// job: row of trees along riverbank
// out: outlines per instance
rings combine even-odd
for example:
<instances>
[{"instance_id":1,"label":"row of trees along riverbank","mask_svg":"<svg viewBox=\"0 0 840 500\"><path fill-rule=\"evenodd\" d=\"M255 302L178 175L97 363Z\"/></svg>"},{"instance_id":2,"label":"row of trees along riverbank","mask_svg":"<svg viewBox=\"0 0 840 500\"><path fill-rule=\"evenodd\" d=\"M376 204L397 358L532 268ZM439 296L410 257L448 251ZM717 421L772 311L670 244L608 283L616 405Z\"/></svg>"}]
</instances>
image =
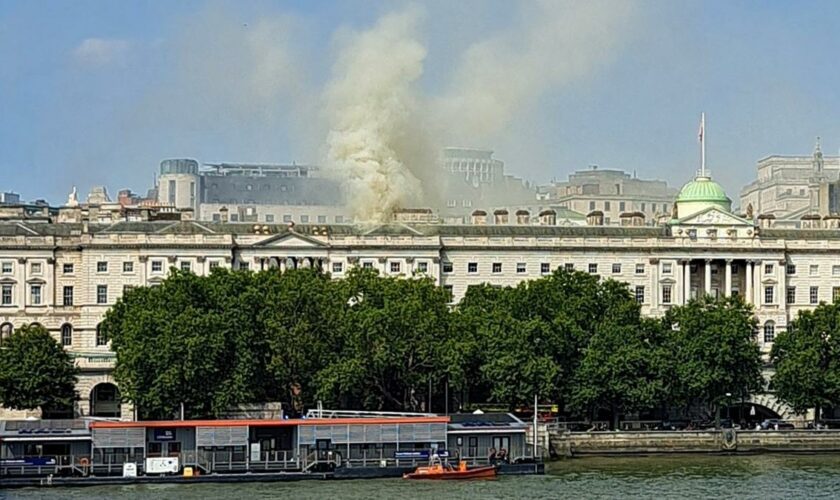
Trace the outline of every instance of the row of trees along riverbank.
<instances>
[{"instance_id":1,"label":"row of trees along riverbank","mask_svg":"<svg viewBox=\"0 0 840 500\"><path fill-rule=\"evenodd\" d=\"M471 402L491 402L509 407L527 406L537 394L542 402L555 402L567 414L584 419L606 411L617 421L620 414L700 406L713 415L730 393L736 400L762 389L760 350L754 340L756 324L751 308L738 298L704 298L673 308L662 318L643 318L638 303L624 284L583 273L558 270L551 275L510 288L472 286L457 307L450 307L447 292L428 278L406 279L378 276L374 270L354 269L340 281L311 269L253 272L217 269L205 277L174 270L160 286L131 289L109 311L100 327L117 355L115 377L125 399L137 405L141 418L173 418L184 404L186 418L213 417L237 405L278 400L301 412L319 400L337 408L421 411L467 408ZM773 382L778 396L798 410L840 404L840 305L824 304L797 317L790 330L779 334L771 354L778 370ZM76 375L70 357L39 327L20 328L0 349L0 403L11 408L27 408L67 404Z\"/></svg>"}]
</instances>

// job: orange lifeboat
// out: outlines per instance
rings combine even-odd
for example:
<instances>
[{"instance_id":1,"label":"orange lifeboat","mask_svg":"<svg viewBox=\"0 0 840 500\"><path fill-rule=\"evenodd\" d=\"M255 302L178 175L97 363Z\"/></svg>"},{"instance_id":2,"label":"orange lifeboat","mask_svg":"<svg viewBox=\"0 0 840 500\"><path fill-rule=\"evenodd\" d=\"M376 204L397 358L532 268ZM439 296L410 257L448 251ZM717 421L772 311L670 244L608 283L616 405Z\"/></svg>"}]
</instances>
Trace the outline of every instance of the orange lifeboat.
<instances>
[{"instance_id":1,"label":"orange lifeboat","mask_svg":"<svg viewBox=\"0 0 840 500\"><path fill-rule=\"evenodd\" d=\"M466 462L460 462L457 469L447 465L436 463L423 467L419 467L413 472L404 474L403 479L441 479L445 480L454 479L471 479L492 478L496 477L496 467L492 465L468 468Z\"/></svg>"}]
</instances>

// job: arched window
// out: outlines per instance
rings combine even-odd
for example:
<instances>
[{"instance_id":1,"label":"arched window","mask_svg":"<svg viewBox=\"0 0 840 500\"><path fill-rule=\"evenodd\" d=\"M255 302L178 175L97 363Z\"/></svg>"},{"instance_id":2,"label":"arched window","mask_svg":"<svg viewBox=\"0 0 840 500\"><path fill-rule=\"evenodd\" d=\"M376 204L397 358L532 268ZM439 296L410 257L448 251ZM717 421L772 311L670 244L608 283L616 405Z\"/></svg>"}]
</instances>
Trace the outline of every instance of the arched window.
<instances>
[{"instance_id":1,"label":"arched window","mask_svg":"<svg viewBox=\"0 0 840 500\"><path fill-rule=\"evenodd\" d=\"M96 346L102 346L107 344L107 339L106 341L105 336L101 329L101 324L97 324L96 329L96 334L95 338Z\"/></svg>"},{"instance_id":2,"label":"arched window","mask_svg":"<svg viewBox=\"0 0 840 500\"><path fill-rule=\"evenodd\" d=\"M775 324L772 320L768 320L764 325L764 343L771 343L774 341L775 333Z\"/></svg>"},{"instance_id":3,"label":"arched window","mask_svg":"<svg viewBox=\"0 0 840 500\"><path fill-rule=\"evenodd\" d=\"M62 346L72 346L73 328L71 324L66 323L61 326L61 342Z\"/></svg>"},{"instance_id":4,"label":"arched window","mask_svg":"<svg viewBox=\"0 0 840 500\"><path fill-rule=\"evenodd\" d=\"M14 330L13 325L7 322L0 325L0 341L4 340L11 336Z\"/></svg>"}]
</instances>

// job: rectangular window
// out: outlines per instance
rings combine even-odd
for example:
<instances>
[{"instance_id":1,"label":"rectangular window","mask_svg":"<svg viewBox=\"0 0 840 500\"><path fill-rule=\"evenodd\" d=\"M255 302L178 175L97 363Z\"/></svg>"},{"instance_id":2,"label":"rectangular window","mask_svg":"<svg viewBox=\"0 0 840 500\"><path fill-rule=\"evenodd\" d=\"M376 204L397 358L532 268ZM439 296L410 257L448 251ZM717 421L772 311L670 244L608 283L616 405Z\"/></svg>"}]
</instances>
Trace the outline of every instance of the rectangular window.
<instances>
[{"instance_id":1,"label":"rectangular window","mask_svg":"<svg viewBox=\"0 0 840 500\"><path fill-rule=\"evenodd\" d=\"M809 267L809 275L812 276L817 276L819 272L819 265L817 264L811 264Z\"/></svg>"},{"instance_id":2,"label":"rectangular window","mask_svg":"<svg viewBox=\"0 0 840 500\"><path fill-rule=\"evenodd\" d=\"M211 270L220 267L220 262L214 260L209 262L209 267Z\"/></svg>"},{"instance_id":3,"label":"rectangular window","mask_svg":"<svg viewBox=\"0 0 840 500\"><path fill-rule=\"evenodd\" d=\"M400 273L401 271L401 263L399 262L391 262L390 265L390 269L391 273Z\"/></svg>"},{"instance_id":4,"label":"rectangular window","mask_svg":"<svg viewBox=\"0 0 840 500\"><path fill-rule=\"evenodd\" d=\"M428 271L428 262L424 261L421 261L417 263L417 271L420 273L427 273Z\"/></svg>"},{"instance_id":5,"label":"rectangular window","mask_svg":"<svg viewBox=\"0 0 840 500\"><path fill-rule=\"evenodd\" d=\"M289 214L284 214L283 217L283 221L284 223L288 223L292 222L292 216Z\"/></svg>"},{"instance_id":6,"label":"rectangular window","mask_svg":"<svg viewBox=\"0 0 840 500\"><path fill-rule=\"evenodd\" d=\"M38 262L35 262L31 263L31 273L34 274L41 274L42 270L42 264Z\"/></svg>"},{"instance_id":7,"label":"rectangular window","mask_svg":"<svg viewBox=\"0 0 840 500\"><path fill-rule=\"evenodd\" d=\"M130 291L135 288L134 285L123 285L123 295L127 294Z\"/></svg>"},{"instance_id":8,"label":"rectangular window","mask_svg":"<svg viewBox=\"0 0 840 500\"><path fill-rule=\"evenodd\" d=\"M123 272L126 273L130 273L134 272L134 270L133 261L127 261L123 262Z\"/></svg>"},{"instance_id":9,"label":"rectangular window","mask_svg":"<svg viewBox=\"0 0 840 500\"><path fill-rule=\"evenodd\" d=\"M564 266L565 271L569 272L573 272L574 270L574 264L572 263L566 263Z\"/></svg>"},{"instance_id":10,"label":"rectangular window","mask_svg":"<svg viewBox=\"0 0 840 500\"><path fill-rule=\"evenodd\" d=\"M635 267L635 274L644 274L645 272L645 264L643 263L637 263Z\"/></svg>"},{"instance_id":11,"label":"rectangular window","mask_svg":"<svg viewBox=\"0 0 840 500\"><path fill-rule=\"evenodd\" d=\"M819 288L815 286L811 286L809 292L809 300L810 304L815 305L819 303Z\"/></svg>"},{"instance_id":12,"label":"rectangular window","mask_svg":"<svg viewBox=\"0 0 840 500\"><path fill-rule=\"evenodd\" d=\"M588 272L591 274L596 274L598 271L598 267L597 263L590 263L588 266Z\"/></svg>"},{"instance_id":13,"label":"rectangular window","mask_svg":"<svg viewBox=\"0 0 840 500\"><path fill-rule=\"evenodd\" d=\"M100 330L102 329L98 327L96 329L95 340L96 346L102 346L107 344L104 333Z\"/></svg>"},{"instance_id":14,"label":"rectangular window","mask_svg":"<svg viewBox=\"0 0 840 500\"><path fill-rule=\"evenodd\" d=\"M74 264L70 263L67 263L63 264L63 273L66 274L70 274L74 273Z\"/></svg>"},{"instance_id":15,"label":"rectangular window","mask_svg":"<svg viewBox=\"0 0 840 500\"><path fill-rule=\"evenodd\" d=\"M11 274L13 271L13 262L9 261L5 261L0 265L2 270L1 272L4 274Z\"/></svg>"},{"instance_id":16,"label":"rectangular window","mask_svg":"<svg viewBox=\"0 0 840 500\"><path fill-rule=\"evenodd\" d=\"M544 263L546 262L540 264L541 271L541 274L549 274L550 272L550 263Z\"/></svg>"},{"instance_id":17,"label":"rectangular window","mask_svg":"<svg viewBox=\"0 0 840 500\"><path fill-rule=\"evenodd\" d=\"M478 264L475 262L469 262L467 268L467 272L473 274L478 272Z\"/></svg>"},{"instance_id":18,"label":"rectangular window","mask_svg":"<svg viewBox=\"0 0 840 500\"><path fill-rule=\"evenodd\" d=\"M336 215L335 218L335 222L336 224L340 224L344 223L344 216L342 215Z\"/></svg>"},{"instance_id":19,"label":"rectangular window","mask_svg":"<svg viewBox=\"0 0 840 500\"><path fill-rule=\"evenodd\" d=\"M3 284L0 288L0 305L4 305L4 306L12 304L13 290L13 286L10 284Z\"/></svg>"},{"instance_id":20,"label":"rectangular window","mask_svg":"<svg viewBox=\"0 0 840 500\"><path fill-rule=\"evenodd\" d=\"M309 215L301 215L300 217L301 223L307 224L310 220Z\"/></svg>"},{"instance_id":21,"label":"rectangular window","mask_svg":"<svg viewBox=\"0 0 840 500\"><path fill-rule=\"evenodd\" d=\"M522 262L516 264L516 271L518 274L522 274L526 273L526 263Z\"/></svg>"},{"instance_id":22,"label":"rectangular window","mask_svg":"<svg viewBox=\"0 0 840 500\"><path fill-rule=\"evenodd\" d=\"M176 199L176 181L171 179L168 183L168 200L171 205L175 205Z\"/></svg>"},{"instance_id":23,"label":"rectangular window","mask_svg":"<svg viewBox=\"0 0 840 500\"><path fill-rule=\"evenodd\" d=\"M341 262L333 262L332 265L332 272L336 274L344 272L343 271L343 263Z\"/></svg>"},{"instance_id":24,"label":"rectangular window","mask_svg":"<svg viewBox=\"0 0 840 500\"><path fill-rule=\"evenodd\" d=\"M108 296L107 285L97 285L97 304L107 304L108 300Z\"/></svg>"},{"instance_id":25,"label":"rectangular window","mask_svg":"<svg viewBox=\"0 0 840 500\"><path fill-rule=\"evenodd\" d=\"M274 214L265 214L264 218L266 223L272 223L275 221L275 217Z\"/></svg>"},{"instance_id":26,"label":"rectangular window","mask_svg":"<svg viewBox=\"0 0 840 500\"><path fill-rule=\"evenodd\" d=\"M151 269L153 273L158 273L162 272L163 268L163 262L159 260L153 260L151 264Z\"/></svg>"},{"instance_id":27,"label":"rectangular window","mask_svg":"<svg viewBox=\"0 0 840 500\"><path fill-rule=\"evenodd\" d=\"M620 203L619 201L619 210L622 212L626 211L625 210L625 202L621 201Z\"/></svg>"},{"instance_id":28,"label":"rectangular window","mask_svg":"<svg viewBox=\"0 0 840 500\"><path fill-rule=\"evenodd\" d=\"M188 261L184 261L180 262L180 267L181 271L188 272L191 270L191 263Z\"/></svg>"},{"instance_id":29,"label":"rectangular window","mask_svg":"<svg viewBox=\"0 0 840 500\"><path fill-rule=\"evenodd\" d=\"M448 300L450 303L454 300L453 287L452 285L444 285L444 289L448 296Z\"/></svg>"},{"instance_id":30,"label":"rectangular window","mask_svg":"<svg viewBox=\"0 0 840 500\"><path fill-rule=\"evenodd\" d=\"M63 286L63 306L73 306L74 298L74 286Z\"/></svg>"},{"instance_id":31,"label":"rectangular window","mask_svg":"<svg viewBox=\"0 0 840 500\"><path fill-rule=\"evenodd\" d=\"M590 201L589 205L589 209L591 210L595 210L596 204L596 202L594 201Z\"/></svg>"},{"instance_id":32,"label":"rectangular window","mask_svg":"<svg viewBox=\"0 0 840 500\"><path fill-rule=\"evenodd\" d=\"M108 263L105 261L101 261L97 262L97 272L100 273L104 273L108 271Z\"/></svg>"},{"instance_id":33,"label":"rectangular window","mask_svg":"<svg viewBox=\"0 0 840 500\"><path fill-rule=\"evenodd\" d=\"M796 288L794 287L787 287L786 296L786 303L789 304L794 304L796 301Z\"/></svg>"},{"instance_id":34,"label":"rectangular window","mask_svg":"<svg viewBox=\"0 0 840 500\"><path fill-rule=\"evenodd\" d=\"M502 264L497 262L493 263L492 264L492 272L495 273L501 273L502 271Z\"/></svg>"},{"instance_id":35,"label":"rectangular window","mask_svg":"<svg viewBox=\"0 0 840 500\"><path fill-rule=\"evenodd\" d=\"M617 274L621 273L621 264L619 263L613 263L612 266L612 272L613 274Z\"/></svg>"},{"instance_id":36,"label":"rectangular window","mask_svg":"<svg viewBox=\"0 0 840 500\"><path fill-rule=\"evenodd\" d=\"M610 211L611 209L611 203L608 201L604 201L605 211Z\"/></svg>"},{"instance_id":37,"label":"rectangular window","mask_svg":"<svg viewBox=\"0 0 840 500\"><path fill-rule=\"evenodd\" d=\"M327 216L325 215L318 215L317 218L317 222L320 224L326 224L327 222Z\"/></svg>"},{"instance_id":38,"label":"rectangular window","mask_svg":"<svg viewBox=\"0 0 840 500\"><path fill-rule=\"evenodd\" d=\"M452 273L453 271L453 265L452 263L448 261L444 261L442 264L442 269L443 273Z\"/></svg>"},{"instance_id":39,"label":"rectangular window","mask_svg":"<svg viewBox=\"0 0 840 500\"><path fill-rule=\"evenodd\" d=\"M773 304L774 302L774 286L770 285L771 286L765 286L764 291L764 303L767 304Z\"/></svg>"},{"instance_id":40,"label":"rectangular window","mask_svg":"<svg viewBox=\"0 0 840 500\"><path fill-rule=\"evenodd\" d=\"M239 269L242 270L249 270L249 263L245 262L240 262L239 265Z\"/></svg>"},{"instance_id":41,"label":"rectangular window","mask_svg":"<svg viewBox=\"0 0 840 500\"><path fill-rule=\"evenodd\" d=\"M362 263L362 268L365 269L373 269L373 263L374 262L366 261Z\"/></svg>"},{"instance_id":42,"label":"rectangular window","mask_svg":"<svg viewBox=\"0 0 840 500\"><path fill-rule=\"evenodd\" d=\"M641 203L641 211L644 212L646 208L646 204L645 203Z\"/></svg>"},{"instance_id":43,"label":"rectangular window","mask_svg":"<svg viewBox=\"0 0 840 500\"><path fill-rule=\"evenodd\" d=\"M765 264L764 267L764 274L767 275L773 274L774 270L774 265L772 264Z\"/></svg>"},{"instance_id":44,"label":"rectangular window","mask_svg":"<svg viewBox=\"0 0 840 500\"><path fill-rule=\"evenodd\" d=\"M239 214L230 214L230 221L233 222L238 222L239 218Z\"/></svg>"},{"instance_id":45,"label":"rectangular window","mask_svg":"<svg viewBox=\"0 0 840 500\"><path fill-rule=\"evenodd\" d=\"M636 286L635 289L635 297L636 301L640 304L644 303L645 299L645 287L643 286Z\"/></svg>"},{"instance_id":46,"label":"rectangular window","mask_svg":"<svg viewBox=\"0 0 840 500\"><path fill-rule=\"evenodd\" d=\"M42 289L41 285L30 285L30 305L41 305L42 296L41 293Z\"/></svg>"},{"instance_id":47,"label":"rectangular window","mask_svg":"<svg viewBox=\"0 0 840 500\"><path fill-rule=\"evenodd\" d=\"M787 276L788 275L795 275L796 273L796 266L793 264L787 264L786 269Z\"/></svg>"},{"instance_id":48,"label":"rectangular window","mask_svg":"<svg viewBox=\"0 0 840 500\"><path fill-rule=\"evenodd\" d=\"M215 222L219 222L221 221L221 217L219 213L213 213L212 216L212 221Z\"/></svg>"},{"instance_id":49,"label":"rectangular window","mask_svg":"<svg viewBox=\"0 0 840 500\"><path fill-rule=\"evenodd\" d=\"M672 298L672 289L671 285L663 285L662 288L662 303L665 304L671 304Z\"/></svg>"},{"instance_id":50,"label":"rectangular window","mask_svg":"<svg viewBox=\"0 0 840 500\"><path fill-rule=\"evenodd\" d=\"M840 265L833 265L832 268L832 276L836 276L834 277L840 276Z\"/></svg>"},{"instance_id":51,"label":"rectangular window","mask_svg":"<svg viewBox=\"0 0 840 500\"><path fill-rule=\"evenodd\" d=\"M664 262L662 265L662 273L668 275L672 274L672 263L668 262Z\"/></svg>"},{"instance_id":52,"label":"rectangular window","mask_svg":"<svg viewBox=\"0 0 840 500\"><path fill-rule=\"evenodd\" d=\"M832 298L833 302L836 302L840 296L840 287L833 287L832 290Z\"/></svg>"}]
</instances>

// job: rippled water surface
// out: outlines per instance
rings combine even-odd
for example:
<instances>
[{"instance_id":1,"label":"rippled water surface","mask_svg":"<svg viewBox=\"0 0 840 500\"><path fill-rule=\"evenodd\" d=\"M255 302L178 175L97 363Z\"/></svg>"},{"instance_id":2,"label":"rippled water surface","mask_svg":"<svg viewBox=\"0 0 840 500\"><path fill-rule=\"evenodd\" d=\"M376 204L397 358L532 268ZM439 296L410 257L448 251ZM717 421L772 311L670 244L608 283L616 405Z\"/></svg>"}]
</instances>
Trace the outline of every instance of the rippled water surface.
<instances>
[{"instance_id":1,"label":"rippled water surface","mask_svg":"<svg viewBox=\"0 0 840 500\"><path fill-rule=\"evenodd\" d=\"M574 459L551 463L545 476L503 477L493 480L461 482L408 481L399 479L336 481L305 481L281 483L108 486L0 491L0 497L12 499L80 499L93 500L118 498L141 499L174 499L181 500L222 498L233 500L250 500L274 498L307 499L389 499L520 498L537 499L562 498L840 498L840 455L797 456L759 455L743 457L695 456Z\"/></svg>"}]
</instances>

